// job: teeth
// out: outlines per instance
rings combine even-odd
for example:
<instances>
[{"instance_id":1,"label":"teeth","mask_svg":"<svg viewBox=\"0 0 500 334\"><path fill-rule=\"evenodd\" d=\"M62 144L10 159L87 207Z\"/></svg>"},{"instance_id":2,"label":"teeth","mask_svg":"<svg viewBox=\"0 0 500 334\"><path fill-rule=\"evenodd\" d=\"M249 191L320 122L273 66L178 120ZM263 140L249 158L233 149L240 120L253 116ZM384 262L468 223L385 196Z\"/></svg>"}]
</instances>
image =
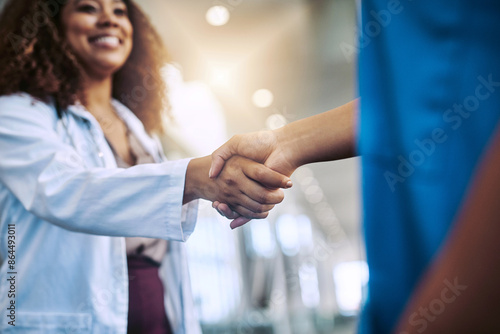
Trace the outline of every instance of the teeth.
<instances>
[{"instance_id":1,"label":"teeth","mask_svg":"<svg viewBox=\"0 0 500 334\"><path fill-rule=\"evenodd\" d=\"M119 40L117 37L111 36L104 36L106 37L101 37L97 38L92 42L96 43L100 43L107 44L111 46L115 46L119 45Z\"/></svg>"}]
</instances>

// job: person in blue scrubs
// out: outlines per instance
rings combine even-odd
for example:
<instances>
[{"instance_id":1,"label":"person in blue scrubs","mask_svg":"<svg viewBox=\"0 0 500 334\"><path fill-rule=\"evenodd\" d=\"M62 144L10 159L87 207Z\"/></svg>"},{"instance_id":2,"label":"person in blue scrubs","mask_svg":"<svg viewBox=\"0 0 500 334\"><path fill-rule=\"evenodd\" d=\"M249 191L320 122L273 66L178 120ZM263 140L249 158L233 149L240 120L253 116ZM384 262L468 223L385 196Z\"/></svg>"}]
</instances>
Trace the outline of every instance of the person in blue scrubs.
<instances>
[{"instance_id":1,"label":"person in blue scrubs","mask_svg":"<svg viewBox=\"0 0 500 334\"><path fill-rule=\"evenodd\" d=\"M500 310L500 265L499 219L500 177L500 136L496 130L500 116L500 2L492 0L444 0L422 1L400 0L362 0L359 51L359 103L353 102L331 111L292 123L279 130L236 136L213 154L212 177L216 176L224 161L234 154L242 155L265 163L276 170L289 175L299 166L311 162L342 159L359 153L362 157L363 213L366 246L370 275L368 298L360 322L359 333L500 333L500 326L495 319ZM214 203L229 217L236 217L225 204ZM238 218L232 223L234 227L247 223L248 219Z\"/></svg>"}]
</instances>

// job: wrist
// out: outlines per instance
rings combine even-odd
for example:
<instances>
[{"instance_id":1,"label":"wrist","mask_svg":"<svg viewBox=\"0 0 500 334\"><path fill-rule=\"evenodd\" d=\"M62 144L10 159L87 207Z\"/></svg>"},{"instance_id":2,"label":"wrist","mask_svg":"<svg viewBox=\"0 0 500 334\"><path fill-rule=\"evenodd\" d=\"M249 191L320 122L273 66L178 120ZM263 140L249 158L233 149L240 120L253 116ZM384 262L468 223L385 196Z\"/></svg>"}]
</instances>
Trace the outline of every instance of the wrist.
<instances>
[{"instance_id":1,"label":"wrist","mask_svg":"<svg viewBox=\"0 0 500 334\"><path fill-rule=\"evenodd\" d=\"M276 145L281 155L284 162L286 162L289 171L292 172L303 164L301 159L303 155L300 149L300 137L290 126L286 125L286 126L280 128L272 131L275 135Z\"/></svg>"},{"instance_id":2,"label":"wrist","mask_svg":"<svg viewBox=\"0 0 500 334\"><path fill-rule=\"evenodd\" d=\"M213 200L213 196L209 195L213 193L213 187L210 186L212 181L209 177L208 174L211 162L211 156L205 157L192 159L189 163L186 172L186 176L185 180L183 204L190 202L190 201L202 198L210 200Z\"/></svg>"}]
</instances>

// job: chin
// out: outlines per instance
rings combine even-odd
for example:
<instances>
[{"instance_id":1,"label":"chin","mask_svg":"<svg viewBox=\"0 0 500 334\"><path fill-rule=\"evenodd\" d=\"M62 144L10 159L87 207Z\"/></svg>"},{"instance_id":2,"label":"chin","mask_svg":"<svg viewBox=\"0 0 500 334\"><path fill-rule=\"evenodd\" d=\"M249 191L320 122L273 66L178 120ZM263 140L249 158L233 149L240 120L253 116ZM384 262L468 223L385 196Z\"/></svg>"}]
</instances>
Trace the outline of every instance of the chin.
<instances>
[{"instance_id":1,"label":"chin","mask_svg":"<svg viewBox=\"0 0 500 334\"><path fill-rule=\"evenodd\" d=\"M102 76L107 76L112 75L121 69L124 65L126 61L120 61L112 60L104 61L102 60L98 62L93 62L93 64L92 65L87 67L90 71L91 72L100 74Z\"/></svg>"}]
</instances>

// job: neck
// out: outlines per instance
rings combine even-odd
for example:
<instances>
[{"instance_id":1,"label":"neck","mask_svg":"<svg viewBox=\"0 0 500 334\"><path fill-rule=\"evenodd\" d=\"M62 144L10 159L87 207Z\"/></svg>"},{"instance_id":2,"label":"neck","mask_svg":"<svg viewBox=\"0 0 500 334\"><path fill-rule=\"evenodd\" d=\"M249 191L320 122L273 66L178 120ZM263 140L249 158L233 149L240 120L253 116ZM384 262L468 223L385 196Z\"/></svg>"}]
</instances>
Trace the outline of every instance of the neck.
<instances>
[{"instance_id":1,"label":"neck","mask_svg":"<svg viewBox=\"0 0 500 334\"><path fill-rule=\"evenodd\" d=\"M93 77L87 76L85 79L85 86L84 96L85 106L92 114L96 115L100 114L105 113L110 110L110 106L112 93L112 76L100 77Z\"/></svg>"}]
</instances>

